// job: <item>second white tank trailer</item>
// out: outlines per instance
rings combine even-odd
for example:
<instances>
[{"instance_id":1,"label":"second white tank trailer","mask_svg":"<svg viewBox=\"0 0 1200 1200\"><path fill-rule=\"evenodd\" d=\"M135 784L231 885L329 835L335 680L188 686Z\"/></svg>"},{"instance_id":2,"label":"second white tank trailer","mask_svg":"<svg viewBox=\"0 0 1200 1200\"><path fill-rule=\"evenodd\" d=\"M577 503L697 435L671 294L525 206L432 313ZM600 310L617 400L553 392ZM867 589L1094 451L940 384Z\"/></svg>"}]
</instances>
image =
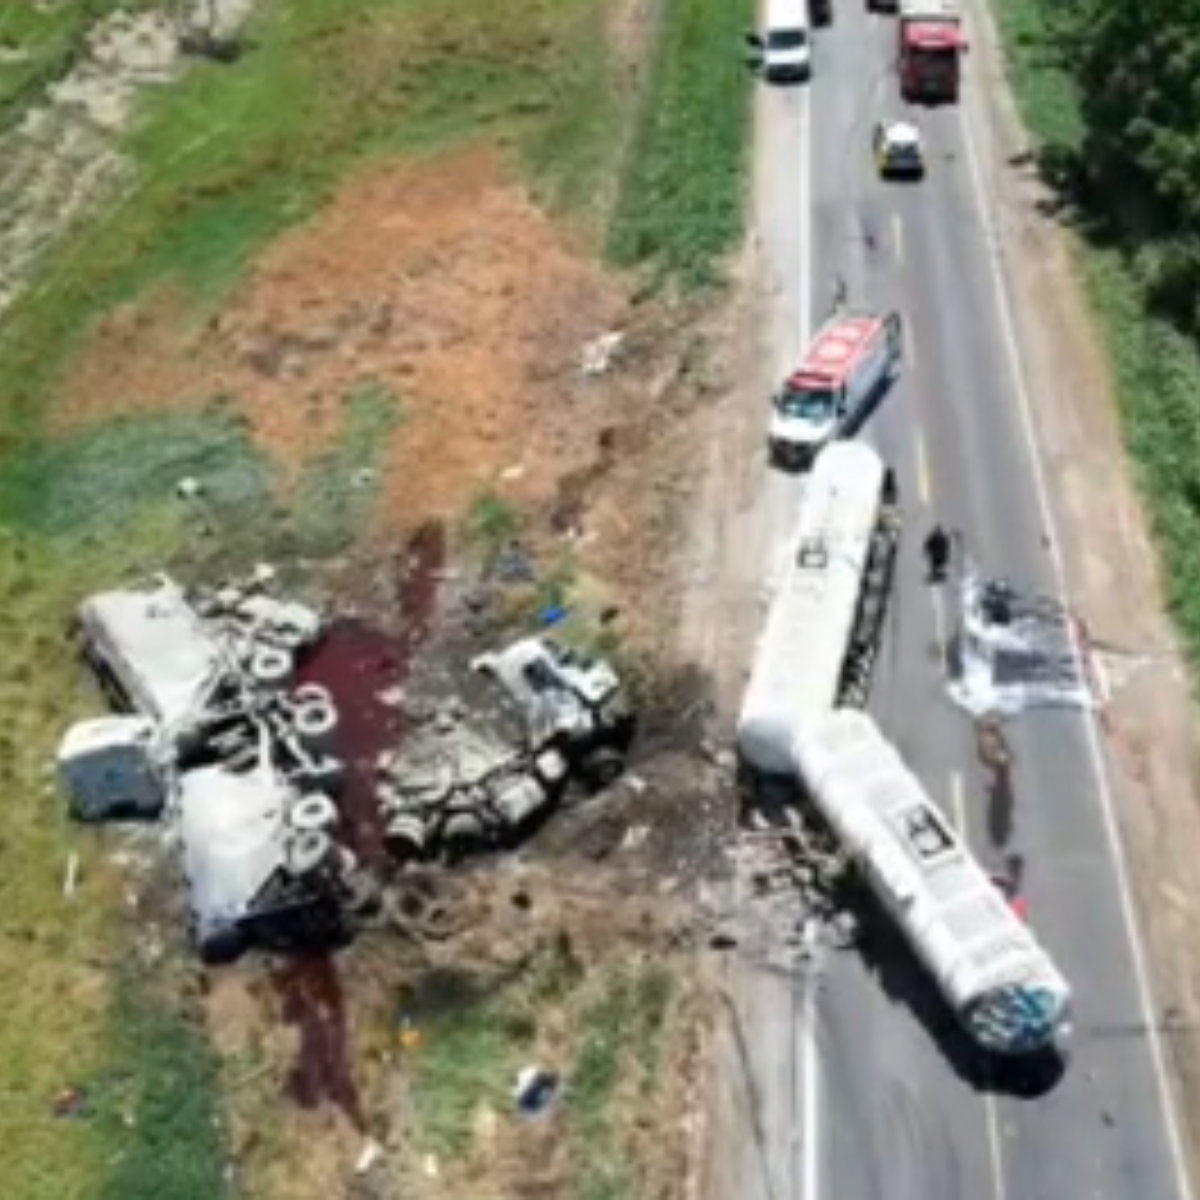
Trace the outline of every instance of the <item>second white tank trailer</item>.
<instances>
[{"instance_id":1,"label":"second white tank trailer","mask_svg":"<svg viewBox=\"0 0 1200 1200\"><path fill-rule=\"evenodd\" d=\"M859 442L836 442L819 454L807 479L799 520L759 641L737 731L738 749L744 764L762 775L792 775L795 768L793 743L800 730L841 703L864 704L884 619L899 537L899 519L892 474L876 451Z\"/></svg>"},{"instance_id":2,"label":"second white tank trailer","mask_svg":"<svg viewBox=\"0 0 1200 1200\"><path fill-rule=\"evenodd\" d=\"M1068 1033L1069 989L1051 960L941 816L940 811L871 719L863 711L891 584L900 531L892 477L878 453L860 442L836 442L820 452L810 473L796 533L760 639L737 730L741 763L759 777L785 777L795 782L906 939L969 1034L986 1051L1003 1054L1029 1053L1053 1046Z\"/></svg>"},{"instance_id":3,"label":"second white tank trailer","mask_svg":"<svg viewBox=\"0 0 1200 1200\"><path fill-rule=\"evenodd\" d=\"M969 1035L983 1050L1004 1056L1060 1048L1069 1033L1070 990L1054 963L949 826L925 790L867 713L843 708L809 721L795 741L795 764L807 798L832 831L862 878L898 927Z\"/></svg>"}]
</instances>

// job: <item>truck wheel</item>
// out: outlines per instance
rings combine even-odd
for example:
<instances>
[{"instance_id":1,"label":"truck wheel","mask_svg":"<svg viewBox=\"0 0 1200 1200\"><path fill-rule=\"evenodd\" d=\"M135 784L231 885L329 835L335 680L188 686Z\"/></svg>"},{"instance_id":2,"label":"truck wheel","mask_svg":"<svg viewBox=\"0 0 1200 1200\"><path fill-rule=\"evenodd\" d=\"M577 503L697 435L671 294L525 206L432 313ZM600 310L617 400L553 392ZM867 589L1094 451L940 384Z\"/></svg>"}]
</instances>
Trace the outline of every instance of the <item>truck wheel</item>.
<instances>
[{"instance_id":1,"label":"truck wheel","mask_svg":"<svg viewBox=\"0 0 1200 1200\"><path fill-rule=\"evenodd\" d=\"M426 828L424 820L415 814L403 814L392 820L386 828L385 839L390 855L402 862L420 860L424 855L426 847Z\"/></svg>"},{"instance_id":2,"label":"truck wheel","mask_svg":"<svg viewBox=\"0 0 1200 1200\"><path fill-rule=\"evenodd\" d=\"M603 747L593 751L583 759L580 768L580 777L591 792L598 793L612 784L623 774L625 767L624 757L617 751L608 747Z\"/></svg>"},{"instance_id":3,"label":"truck wheel","mask_svg":"<svg viewBox=\"0 0 1200 1200\"><path fill-rule=\"evenodd\" d=\"M264 646L256 649L250 659L249 671L254 680L263 688L272 690L284 687L291 678L293 671L293 661L291 656L286 652L277 648Z\"/></svg>"},{"instance_id":4,"label":"truck wheel","mask_svg":"<svg viewBox=\"0 0 1200 1200\"><path fill-rule=\"evenodd\" d=\"M338 725L338 714L333 705L320 701L311 700L305 702L294 710L292 718L293 727L302 744L310 751L323 751L329 748L334 741Z\"/></svg>"},{"instance_id":5,"label":"truck wheel","mask_svg":"<svg viewBox=\"0 0 1200 1200\"><path fill-rule=\"evenodd\" d=\"M288 813L288 822L296 831L324 831L336 826L339 819L339 810L331 798L321 793L314 793L296 802Z\"/></svg>"},{"instance_id":6,"label":"truck wheel","mask_svg":"<svg viewBox=\"0 0 1200 1200\"><path fill-rule=\"evenodd\" d=\"M483 822L475 813L461 812L453 815L447 820L442 833L444 847L452 861L457 861L482 849L485 842L485 831Z\"/></svg>"},{"instance_id":7,"label":"truck wheel","mask_svg":"<svg viewBox=\"0 0 1200 1200\"><path fill-rule=\"evenodd\" d=\"M219 966L231 964L241 957L248 947L247 940L241 929L236 925L224 925L211 930L199 939L198 951L202 962L208 966Z\"/></svg>"},{"instance_id":8,"label":"truck wheel","mask_svg":"<svg viewBox=\"0 0 1200 1200\"><path fill-rule=\"evenodd\" d=\"M285 845L285 858L287 871L295 878L302 878L309 875L322 865L327 858L333 846L332 840L328 834L320 831L308 830L291 834Z\"/></svg>"}]
</instances>

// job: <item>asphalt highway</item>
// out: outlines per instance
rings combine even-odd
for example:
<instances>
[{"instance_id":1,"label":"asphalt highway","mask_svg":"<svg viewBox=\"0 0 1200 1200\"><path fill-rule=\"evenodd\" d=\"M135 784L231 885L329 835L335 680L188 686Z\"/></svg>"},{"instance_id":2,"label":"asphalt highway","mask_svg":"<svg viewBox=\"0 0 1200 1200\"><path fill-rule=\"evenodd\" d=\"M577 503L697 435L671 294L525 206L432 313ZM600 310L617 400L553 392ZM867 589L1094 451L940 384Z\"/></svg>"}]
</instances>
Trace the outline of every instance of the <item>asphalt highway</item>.
<instances>
[{"instance_id":1,"label":"asphalt highway","mask_svg":"<svg viewBox=\"0 0 1200 1200\"><path fill-rule=\"evenodd\" d=\"M952 624L951 597L924 584L919 543L934 519L963 532L968 551L984 570L1036 593L1055 594L1060 583L1025 423L1038 388L1014 371L1014 346L1000 294L976 160L986 147L978 98L955 108L905 114L888 67L895 24L843 1L832 29L817 31L815 75L810 88L765 88L757 103L755 220L760 260L770 275L769 357L777 377L793 364L844 279L850 306L902 312L909 350L905 373L862 432L898 471L906 522L906 542L873 701L877 718L988 867L1019 854L1032 924L1074 987L1075 1045L1062 1078L986 1078L890 930L868 936L866 954L835 954L811 1003L793 996L764 1003L764 1035L750 1053L760 1072L755 1099L762 1134L775 1148L761 1186L739 1171L741 1195L819 1200L1186 1200L1134 942L1089 720L1073 711L1027 713L1007 730L1014 761L1010 794L990 794L971 721L947 699L938 651ZM918 185L885 185L875 177L869 136L876 117L910 115L923 131L931 170ZM797 482L772 472L754 505L764 564L771 562L795 515ZM802 1021L801 1030L779 1030L789 1013Z\"/></svg>"}]
</instances>

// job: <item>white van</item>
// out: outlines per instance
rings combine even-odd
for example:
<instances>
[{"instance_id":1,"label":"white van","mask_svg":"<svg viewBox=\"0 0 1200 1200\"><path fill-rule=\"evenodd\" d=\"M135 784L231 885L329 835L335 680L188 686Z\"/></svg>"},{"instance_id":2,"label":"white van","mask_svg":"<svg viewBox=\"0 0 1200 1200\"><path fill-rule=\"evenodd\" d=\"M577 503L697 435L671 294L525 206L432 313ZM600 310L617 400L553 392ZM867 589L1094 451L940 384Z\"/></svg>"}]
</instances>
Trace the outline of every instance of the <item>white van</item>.
<instances>
[{"instance_id":1,"label":"white van","mask_svg":"<svg viewBox=\"0 0 1200 1200\"><path fill-rule=\"evenodd\" d=\"M761 33L747 36L752 53L751 60L768 82L807 81L811 76L811 42L808 13L808 0L767 0L766 23Z\"/></svg>"}]
</instances>

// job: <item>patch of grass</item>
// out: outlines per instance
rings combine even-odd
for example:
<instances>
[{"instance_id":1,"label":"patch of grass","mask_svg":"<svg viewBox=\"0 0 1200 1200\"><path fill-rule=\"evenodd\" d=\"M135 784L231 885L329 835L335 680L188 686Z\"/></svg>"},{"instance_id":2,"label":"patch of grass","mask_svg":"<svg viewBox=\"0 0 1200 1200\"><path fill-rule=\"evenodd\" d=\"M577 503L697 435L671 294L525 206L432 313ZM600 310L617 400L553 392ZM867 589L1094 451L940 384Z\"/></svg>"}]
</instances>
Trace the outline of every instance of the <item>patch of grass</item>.
<instances>
[{"instance_id":1,"label":"patch of grass","mask_svg":"<svg viewBox=\"0 0 1200 1200\"><path fill-rule=\"evenodd\" d=\"M1016 98L1027 127L1044 146L1077 147L1082 141L1084 130L1074 84L1063 62L1052 12L1039 0L999 0L992 9L1001 34Z\"/></svg>"},{"instance_id":2,"label":"patch of grass","mask_svg":"<svg viewBox=\"0 0 1200 1200\"><path fill-rule=\"evenodd\" d=\"M672 993L672 979L662 968L646 967L611 978L600 996L584 1010L580 1028L585 1032L570 1077L569 1114L571 1148L579 1182L576 1194L581 1200L624 1200L637 1195L637 1166L620 1143L624 1124L618 1108L653 1089L663 1028Z\"/></svg>"},{"instance_id":3,"label":"patch of grass","mask_svg":"<svg viewBox=\"0 0 1200 1200\"><path fill-rule=\"evenodd\" d=\"M615 52L610 48L607 15L614 3L594 0L588 5L576 5L569 36L574 45L588 48L585 53L551 59L546 65L548 86L560 99L547 110L537 136L526 141L524 157L540 201L552 209L580 217L591 232L601 231L611 212L619 183L618 158L628 113L635 96L620 81Z\"/></svg>"},{"instance_id":4,"label":"patch of grass","mask_svg":"<svg viewBox=\"0 0 1200 1200\"><path fill-rule=\"evenodd\" d=\"M0 523L37 537L78 539L91 535L117 534L147 507L177 506L176 489L180 481L191 476L202 483L208 503L219 508L258 505L271 491L271 468L251 441L244 421L233 407L218 400L194 409L118 418L57 439L27 442L20 457L6 463L0 478Z\"/></svg>"},{"instance_id":5,"label":"patch of grass","mask_svg":"<svg viewBox=\"0 0 1200 1200\"><path fill-rule=\"evenodd\" d=\"M1164 577L1171 613L1194 666L1200 665L1200 540L1196 535L1200 515L1200 359L1196 346L1149 311L1148 299L1120 250L1095 246L1083 240L1079 255L1093 308L1100 318L1115 375L1123 430L1165 567ZM1045 147L1078 148L1083 134L1077 91L1057 55L1053 11L1041 0L1005 0L995 8L1010 67L1010 76L1022 118L1035 139Z\"/></svg>"},{"instance_id":6,"label":"patch of grass","mask_svg":"<svg viewBox=\"0 0 1200 1200\"><path fill-rule=\"evenodd\" d=\"M122 1148L94 1193L103 1200L126 1200L130 1197L151 1196L159 1200L215 1200L226 1193L222 1136L215 1104L217 1063L203 1031L146 989L146 983L128 970L118 976L112 1012L115 1047L121 1068L118 1085L111 1089L100 1115L111 1143Z\"/></svg>"},{"instance_id":7,"label":"patch of grass","mask_svg":"<svg viewBox=\"0 0 1200 1200\"><path fill-rule=\"evenodd\" d=\"M672 279L689 289L714 283L721 257L735 245L742 232L745 164L749 150L749 100L752 82L738 49L742 32L754 24L754 0L713 3L709 0L663 0L651 73L625 170L623 185L610 236L609 250L614 260L624 266L646 265L659 280Z\"/></svg>"},{"instance_id":8,"label":"patch of grass","mask_svg":"<svg viewBox=\"0 0 1200 1200\"><path fill-rule=\"evenodd\" d=\"M110 914L121 904L121 890L107 859L112 842L71 826L54 781L52 750L69 721L102 711L100 700L76 662L61 623L79 596L114 570L135 570L139 550L171 538L173 533L150 522L125 526L118 537L100 547L84 539L64 547L0 528L0 713L0 773L6 799L0 850L3 856L3 935L0 939L0 997L6 1017L0 1024L0 1059L5 1065L0 1096L0 1139L5 1147L4 1194L35 1200L72 1200L96 1197L111 1155L141 1138L140 1127L123 1128L119 1142L112 1142L108 1126L94 1116L57 1120L52 1113L54 1098L63 1088L84 1088L115 1065L113 1056L110 963L120 960ZM63 874L72 852L80 855L79 890L73 902L62 897Z\"/></svg>"},{"instance_id":9,"label":"patch of grass","mask_svg":"<svg viewBox=\"0 0 1200 1200\"><path fill-rule=\"evenodd\" d=\"M469 1160L480 1115L490 1113L511 1135L521 1118L512 1111L511 1086L518 1069L537 1058L542 1029L554 1028L562 1060L545 1066L564 1068L559 1108L569 1151L564 1193L586 1200L637 1200L642 1169L627 1134L632 1126L646 1119L661 1086L660 1056L675 985L662 964L634 962L590 963L585 971L566 946L545 954L519 975L483 993L463 986L461 980L433 979L429 992L406 1009L424 1032L424 1043L414 1056L412 1085L419 1150L437 1154L444 1165Z\"/></svg>"},{"instance_id":10,"label":"patch of grass","mask_svg":"<svg viewBox=\"0 0 1200 1200\"><path fill-rule=\"evenodd\" d=\"M341 424L335 445L306 465L290 503L296 550L305 557L323 558L354 541L356 535L369 521L378 493L378 480L374 473L388 436L403 416L399 399L375 381L366 381L345 398Z\"/></svg>"},{"instance_id":11,"label":"patch of grass","mask_svg":"<svg viewBox=\"0 0 1200 1200\"><path fill-rule=\"evenodd\" d=\"M467 542L480 556L486 565L492 564L503 549L518 534L522 523L520 514L513 504L491 491L486 491L479 494L472 502L464 522Z\"/></svg>"},{"instance_id":12,"label":"patch of grass","mask_svg":"<svg viewBox=\"0 0 1200 1200\"><path fill-rule=\"evenodd\" d=\"M36 4L31 0L16 0L0 5L0 129L10 124L23 108L37 99L49 83L66 74L85 49L85 34L94 23L119 10L130 12L157 6L153 0L74 0L70 3Z\"/></svg>"},{"instance_id":13,"label":"patch of grass","mask_svg":"<svg viewBox=\"0 0 1200 1200\"><path fill-rule=\"evenodd\" d=\"M420 1147L447 1159L462 1156L470 1146L476 1118L483 1109L499 1114L511 1110L511 1089L518 1070L528 1062L541 1020L549 1007L569 1001L583 977L568 945L560 945L537 958L513 976L484 987L454 975L435 975L426 980L419 994L405 998L402 1011L422 1030L422 1045L413 1061L413 1091Z\"/></svg>"}]
</instances>

